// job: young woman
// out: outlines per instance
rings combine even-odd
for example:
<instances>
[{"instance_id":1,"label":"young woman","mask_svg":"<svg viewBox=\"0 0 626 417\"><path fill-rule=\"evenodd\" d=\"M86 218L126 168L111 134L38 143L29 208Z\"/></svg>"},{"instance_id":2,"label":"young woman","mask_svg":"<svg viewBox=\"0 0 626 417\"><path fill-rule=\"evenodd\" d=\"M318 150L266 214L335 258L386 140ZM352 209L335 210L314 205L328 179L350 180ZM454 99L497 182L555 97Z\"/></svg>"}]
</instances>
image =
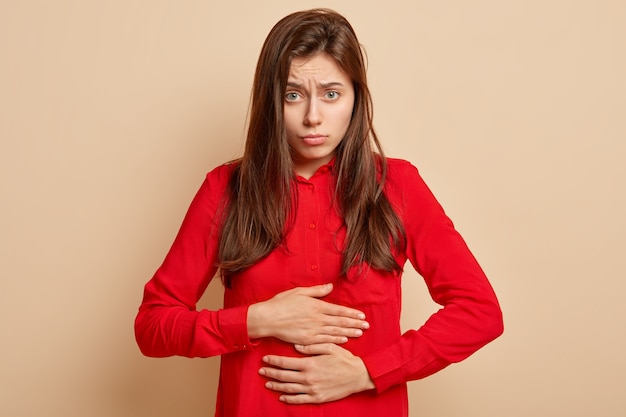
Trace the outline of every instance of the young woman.
<instances>
[{"instance_id":1,"label":"young woman","mask_svg":"<svg viewBox=\"0 0 626 417\"><path fill-rule=\"evenodd\" d=\"M343 416L408 416L406 382L427 376L465 358L502 333L502 315L495 295L481 268L411 163L385 157L372 125L372 106L366 81L365 64L357 37L347 20L331 10L311 10L292 14L279 21L269 34L262 49L255 74L249 128L243 158L211 170L193 200L179 232L161 267L147 284L135 324L137 343L146 356L222 357L216 416ZM407 259L425 280L433 300L443 306L419 328L400 334L401 274ZM196 304L213 277L219 273L225 288L223 309L197 311Z\"/></svg>"}]
</instances>

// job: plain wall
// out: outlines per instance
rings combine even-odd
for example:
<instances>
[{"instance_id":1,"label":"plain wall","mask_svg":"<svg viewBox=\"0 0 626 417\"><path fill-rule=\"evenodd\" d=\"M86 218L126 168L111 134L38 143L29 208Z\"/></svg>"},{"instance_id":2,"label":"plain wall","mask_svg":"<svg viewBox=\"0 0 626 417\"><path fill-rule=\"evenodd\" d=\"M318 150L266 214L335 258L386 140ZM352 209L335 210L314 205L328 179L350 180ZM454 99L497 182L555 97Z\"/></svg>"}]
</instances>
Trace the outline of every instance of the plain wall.
<instances>
[{"instance_id":1,"label":"plain wall","mask_svg":"<svg viewBox=\"0 0 626 417\"><path fill-rule=\"evenodd\" d=\"M208 169L240 155L254 67L263 39L276 21L287 13L321 5L310 1L145 1L0 0L0 416L110 417L212 416L219 359L144 358L136 347L132 327L144 284L161 262L172 241L190 201ZM410 383L411 417L625 416L626 333L625 329L626 169L626 2L619 0L400 1L372 2L335 0L322 5L342 12L353 24L369 56L369 75L375 106L375 123L388 155L408 159L417 165L490 277L505 311L505 335L473 356L429 378ZM405 276L403 327L418 327L435 309L420 278L409 267ZM219 309L222 290L217 282L210 286L202 305Z\"/></svg>"}]
</instances>

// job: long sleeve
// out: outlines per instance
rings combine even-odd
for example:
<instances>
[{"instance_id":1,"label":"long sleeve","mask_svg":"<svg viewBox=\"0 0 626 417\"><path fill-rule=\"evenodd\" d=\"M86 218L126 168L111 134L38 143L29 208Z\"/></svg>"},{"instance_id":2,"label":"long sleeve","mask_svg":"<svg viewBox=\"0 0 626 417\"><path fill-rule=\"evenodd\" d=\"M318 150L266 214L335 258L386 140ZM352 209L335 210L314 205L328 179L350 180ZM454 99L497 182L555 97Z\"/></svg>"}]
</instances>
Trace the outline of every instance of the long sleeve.
<instances>
[{"instance_id":1,"label":"long sleeve","mask_svg":"<svg viewBox=\"0 0 626 417\"><path fill-rule=\"evenodd\" d=\"M502 314L495 294L486 276L460 235L414 167L405 161L390 160L390 175L389 198L401 217L407 234L407 246L405 255L425 281L432 299L443 307L429 318L419 329L407 331L395 342L382 349L366 354L362 358L376 386L377 391L381 392L396 384L425 377L434 373L453 363L461 361L498 336L503 332Z\"/></svg>"},{"instance_id":2,"label":"long sleeve","mask_svg":"<svg viewBox=\"0 0 626 417\"><path fill-rule=\"evenodd\" d=\"M176 238L163 263L145 286L143 300L135 320L135 336L141 351L147 356L160 357L176 355L191 357L207 357L250 348L251 344L247 332L247 305L215 311L204 310L196 311L196 304L216 272L216 267L219 218L231 169L230 165L223 165L209 173L190 205Z\"/></svg>"}]
</instances>

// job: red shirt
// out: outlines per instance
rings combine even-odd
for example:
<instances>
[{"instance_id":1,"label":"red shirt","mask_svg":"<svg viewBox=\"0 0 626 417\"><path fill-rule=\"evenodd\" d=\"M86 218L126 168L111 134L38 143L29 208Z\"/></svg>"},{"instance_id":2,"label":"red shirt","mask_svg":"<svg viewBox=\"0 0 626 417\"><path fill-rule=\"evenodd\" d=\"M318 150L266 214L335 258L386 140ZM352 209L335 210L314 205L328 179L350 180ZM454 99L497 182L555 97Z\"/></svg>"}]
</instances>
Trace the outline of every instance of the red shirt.
<instances>
[{"instance_id":1,"label":"red shirt","mask_svg":"<svg viewBox=\"0 0 626 417\"><path fill-rule=\"evenodd\" d=\"M137 342L144 355L159 357L178 355L189 357L222 356L216 415L222 417L342 416L402 417L408 415L406 382L428 376L452 363L462 360L499 335L503 328L501 312L495 295L484 273L459 234L413 166L404 160L388 159L388 175L384 192L403 223L408 238L405 252L393 254L401 266L408 260L423 278L434 301L443 306L420 327L402 334L400 327L401 295L401 275L367 269L359 275L355 269L341 277L341 247L345 234L341 219L332 206L333 177L331 165L323 166L308 180L299 177L296 182L298 197L294 224L286 236L286 250L280 248L233 279L233 287L224 291L224 308L217 311L196 311L196 304L216 272L219 207L223 200L233 165L223 165L210 172L192 202L178 234L162 265L147 284L135 324ZM371 328L342 346L363 360L376 388L336 401L319 405L291 405L280 402L277 393L264 388L265 378L257 374L265 354L299 356L292 345L273 338L250 340L247 333L247 308L251 304L268 299L285 290L300 286L309 286L329 282L334 283L334 290L325 300L364 311Z\"/></svg>"}]
</instances>

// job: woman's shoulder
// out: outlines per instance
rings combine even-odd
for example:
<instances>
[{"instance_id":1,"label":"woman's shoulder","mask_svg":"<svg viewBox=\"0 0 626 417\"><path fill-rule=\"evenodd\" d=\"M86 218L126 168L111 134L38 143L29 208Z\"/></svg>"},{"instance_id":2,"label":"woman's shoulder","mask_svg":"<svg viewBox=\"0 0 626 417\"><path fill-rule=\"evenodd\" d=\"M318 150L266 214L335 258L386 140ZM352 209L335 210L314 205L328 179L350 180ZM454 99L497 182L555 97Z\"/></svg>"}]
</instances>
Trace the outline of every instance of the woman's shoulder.
<instances>
[{"instance_id":1,"label":"woman's shoulder","mask_svg":"<svg viewBox=\"0 0 626 417\"><path fill-rule=\"evenodd\" d=\"M407 160L398 158L394 158L386 157L385 161L387 165L387 176L389 179L400 180L408 176L419 176L418 169L414 164Z\"/></svg>"},{"instance_id":2,"label":"woman's shoulder","mask_svg":"<svg viewBox=\"0 0 626 417\"><path fill-rule=\"evenodd\" d=\"M393 158L386 158L387 166L387 173L385 183L385 190L389 198L393 200L408 201L406 200L416 201L422 199L430 200L432 193L422 177L417 167L411 162L405 159Z\"/></svg>"},{"instance_id":3,"label":"woman's shoulder","mask_svg":"<svg viewBox=\"0 0 626 417\"><path fill-rule=\"evenodd\" d=\"M210 183L215 185L220 184L227 184L231 177L233 173L239 165L239 160L234 160L222 164L215 167L206 174L206 181Z\"/></svg>"}]
</instances>

